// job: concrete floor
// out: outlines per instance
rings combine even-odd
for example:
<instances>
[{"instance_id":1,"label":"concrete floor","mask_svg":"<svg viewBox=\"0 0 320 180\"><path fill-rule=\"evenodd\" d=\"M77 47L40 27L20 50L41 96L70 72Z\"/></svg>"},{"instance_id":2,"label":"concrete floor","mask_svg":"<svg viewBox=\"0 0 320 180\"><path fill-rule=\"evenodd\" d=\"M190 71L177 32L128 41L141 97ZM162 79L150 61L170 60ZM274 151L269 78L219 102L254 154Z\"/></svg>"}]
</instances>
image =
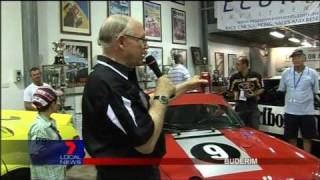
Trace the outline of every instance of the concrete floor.
<instances>
[{"instance_id":1,"label":"concrete floor","mask_svg":"<svg viewBox=\"0 0 320 180\"><path fill-rule=\"evenodd\" d=\"M67 170L66 177L67 177L66 180L95 180L96 178L96 170L94 166L84 165L80 165L82 166L74 166L71 168Z\"/></svg>"}]
</instances>

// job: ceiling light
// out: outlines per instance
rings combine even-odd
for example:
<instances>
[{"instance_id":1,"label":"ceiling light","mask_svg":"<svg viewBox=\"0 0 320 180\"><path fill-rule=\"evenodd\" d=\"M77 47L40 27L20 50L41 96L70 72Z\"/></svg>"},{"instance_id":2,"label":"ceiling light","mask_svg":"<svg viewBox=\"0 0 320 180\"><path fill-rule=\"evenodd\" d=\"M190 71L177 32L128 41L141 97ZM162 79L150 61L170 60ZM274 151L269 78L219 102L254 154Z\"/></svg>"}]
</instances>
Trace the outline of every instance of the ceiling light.
<instances>
[{"instance_id":1,"label":"ceiling light","mask_svg":"<svg viewBox=\"0 0 320 180\"><path fill-rule=\"evenodd\" d=\"M312 43L311 45L308 41L305 40L300 44L306 47L312 47Z\"/></svg>"},{"instance_id":2,"label":"ceiling light","mask_svg":"<svg viewBox=\"0 0 320 180\"><path fill-rule=\"evenodd\" d=\"M289 41L297 43L300 43L300 40L294 37L292 37L288 39Z\"/></svg>"},{"instance_id":3,"label":"ceiling light","mask_svg":"<svg viewBox=\"0 0 320 180\"><path fill-rule=\"evenodd\" d=\"M285 35L277 31L273 31L269 33L271 35L277 38L284 38L285 36Z\"/></svg>"}]
</instances>

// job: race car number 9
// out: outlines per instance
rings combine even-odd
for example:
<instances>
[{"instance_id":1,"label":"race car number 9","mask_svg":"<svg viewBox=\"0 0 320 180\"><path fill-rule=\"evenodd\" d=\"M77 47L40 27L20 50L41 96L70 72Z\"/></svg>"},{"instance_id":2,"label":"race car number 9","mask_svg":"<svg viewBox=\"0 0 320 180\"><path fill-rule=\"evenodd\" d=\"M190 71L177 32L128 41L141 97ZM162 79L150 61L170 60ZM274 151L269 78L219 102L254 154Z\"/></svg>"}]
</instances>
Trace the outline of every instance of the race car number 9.
<instances>
[{"instance_id":1,"label":"race car number 9","mask_svg":"<svg viewBox=\"0 0 320 180\"><path fill-rule=\"evenodd\" d=\"M211 158L216 159L225 159L229 157L228 155L223 149L216 145L210 144L212 145L207 145L203 146L204 151L208 154L211 155Z\"/></svg>"},{"instance_id":2,"label":"race car number 9","mask_svg":"<svg viewBox=\"0 0 320 180\"><path fill-rule=\"evenodd\" d=\"M191 154L196 158L203 161L209 162L220 163L224 163L224 159L231 158L239 158L241 154L240 151L235 148L231 146L226 144L216 143L202 143L196 145L191 148Z\"/></svg>"}]
</instances>

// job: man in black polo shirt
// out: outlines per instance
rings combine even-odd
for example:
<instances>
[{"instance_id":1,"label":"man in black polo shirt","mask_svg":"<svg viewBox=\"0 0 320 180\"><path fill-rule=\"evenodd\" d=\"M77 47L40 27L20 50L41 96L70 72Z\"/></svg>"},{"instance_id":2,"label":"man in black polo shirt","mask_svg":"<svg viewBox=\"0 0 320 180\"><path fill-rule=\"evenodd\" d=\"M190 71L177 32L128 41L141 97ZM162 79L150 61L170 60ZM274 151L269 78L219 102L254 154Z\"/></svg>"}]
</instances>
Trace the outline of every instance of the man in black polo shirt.
<instances>
[{"instance_id":1,"label":"man in black polo shirt","mask_svg":"<svg viewBox=\"0 0 320 180\"><path fill-rule=\"evenodd\" d=\"M153 98L143 93L138 84L135 72L135 67L143 64L143 59L149 46L146 44L145 33L141 23L128 16L114 15L108 17L104 22L100 29L99 36L99 45L102 46L103 55L97 56L97 63L86 84L84 90L82 102L83 124L83 137L86 149L91 156L97 158L101 157L106 158L161 158L165 153L165 140L162 131L164 116L169 98L174 95L178 96L186 91L194 88L201 83L207 83L207 80L200 80L198 75L190 80L175 87L170 80L164 75L157 80L157 84ZM157 164L153 165L133 166L127 165L115 166L109 165L97 166L97 179L144 179L160 179L160 174Z\"/></svg>"},{"instance_id":2,"label":"man in black polo shirt","mask_svg":"<svg viewBox=\"0 0 320 180\"><path fill-rule=\"evenodd\" d=\"M258 129L259 124L260 113L257 102L259 99L259 95L263 93L264 89L263 90L263 85L261 75L257 73L252 71L247 67L249 67L249 63L248 58L242 57L237 60L236 64L236 68L238 71L238 73L233 74L230 79L230 83L229 90L233 92L236 102L235 106L235 110L247 126Z\"/></svg>"}]
</instances>

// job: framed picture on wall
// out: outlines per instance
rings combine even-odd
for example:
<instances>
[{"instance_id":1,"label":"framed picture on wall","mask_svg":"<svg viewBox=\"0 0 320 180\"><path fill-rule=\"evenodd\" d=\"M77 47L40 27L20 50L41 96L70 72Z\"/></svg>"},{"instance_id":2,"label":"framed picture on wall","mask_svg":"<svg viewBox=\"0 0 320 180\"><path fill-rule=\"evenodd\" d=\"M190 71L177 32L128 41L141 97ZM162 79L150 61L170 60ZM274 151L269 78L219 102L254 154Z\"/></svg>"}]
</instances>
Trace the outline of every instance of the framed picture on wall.
<instances>
[{"instance_id":1,"label":"framed picture on wall","mask_svg":"<svg viewBox=\"0 0 320 180\"><path fill-rule=\"evenodd\" d=\"M173 48L171 51L171 56L174 62L174 55L176 54L180 54L182 56L183 60L184 63L183 63L186 68L187 68L187 49L177 49Z\"/></svg>"},{"instance_id":2,"label":"framed picture on wall","mask_svg":"<svg viewBox=\"0 0 320 180\"><path fill-rule=\"evenodd\" d=\"M201 52L199 47L191 47L191 52L192 58L194 65L204 65L205 62L202 61L201 56Z\"/></svg>"},{"instance_id":3,"label":"framed picture on wall","mask_svg":"<svg viewBox=\"0 0 320 180\"><path fill-rule=\"evenodd\" d=\"M143 2L143 21L147 39L153 41L162 41L161 22L161 6L162 5L151 2Z\"/></svg>"},{"instance_id":4,"label":"framed picture on wall","mask_svg":"<svg viewBox=\"0 0 320 180\"><path fill-rule=\"evenodd\" d=\"M185 44L187 43L186 34L186 15L185 11L180 10L172 8L171 10L172 20L172 43L177 44Z\"/></svg>"},{"instance_id":5,"label":"framed picture on wall","mask_svg":"<svg viewBox=\"0 0 320 180\"><path fill-rule=\"evenodd\" d=\"M92 68L92 46L90 41L71 40L69 39L61 39L61 40L65 45L64 55L64 59L68 67L66 74L68 80L67 85L67 87L73 87L84 86L88 78L89 71L89 64L90 64Z\"/></svg>"},{"instance_id":6,"label":"framed picture on wall","mask_svg":"<svg viewBox=\"0 0 320 180\"><path fill-rule=\"evenodd\" d=\"M64 65L60 64L56 64L54 65L43 65L42 68L43 81L49 84L54 88L61 87L62 84L66 84L65 72L69 69Z\"/></svg>"},{"instance_id":7,"label":"framed picture on wall","mask_svg":"<svg viewBox=\"0 0 320 180\"><path fill-rule=\"evenodd\" d=\"M77 34L86 35L91 35L91 24L90 5L90 1L60 1L60 18L61 26L60 24L61 29L61 33Z\"/></svg>"},{"instance_id":8,"label":"framed picture on wall","mask_svg":"<svg viewBox=\"0 0 320 180\"><path fill-rule=\"evenodd\" d=\"M120 14L130 16L131 14L130 1L107 1L108 3L108 9L107 7L108 16L110 16L116 14Z\"/></svg>"},{"instance_id":9,"label":"framed picture on wall","mask_svg":"<svg viewBox=\"0 0 320 180\"><path fill-rule=\"evenodd\" d=\"M152 55L156 60L158 64L158 65L161 69L163 62L163 48L161 47L149 46L148 51L147 49L147 54L146 56ZM151 74L154 75L153 71L148 67L146 67L146 72L147 74Z\"/></svg>"},{"instance_id":10,"label":"framed picture on wall","mask_svg":"<svg viewBox=\"0 0 320 180\"><path fill-rule=\"evenodd\" d=\"M215 52L215 70L217 70L219 74L217 75L224 77L224 53L219 52Z\"/></svg>"},{"instance_id":11,"label":"framed picture on wall","mask_svg":"<svg viewBox=\"0 0 320 180\"><path fill-rule=\"evenodd\" d=\"M235 54L228 54L228 76L231 77L231 75L237 71L235 66L237 58L237 55Z\"/></svg>"},{"instance_id":12,"label":"framed picture on wall","mask_svg":"<svg viewBox=\"0 0 320 180\"><path fill-rule=\"evenodd\" d=\"M160 68L162 66L163 62L163 48L161 47L149 46L149 48L148 48L146 57L150 55L152 55L156 60ZM151 70L148 68L147 68L147 69Z\"/></svg>"}]
</instances>

